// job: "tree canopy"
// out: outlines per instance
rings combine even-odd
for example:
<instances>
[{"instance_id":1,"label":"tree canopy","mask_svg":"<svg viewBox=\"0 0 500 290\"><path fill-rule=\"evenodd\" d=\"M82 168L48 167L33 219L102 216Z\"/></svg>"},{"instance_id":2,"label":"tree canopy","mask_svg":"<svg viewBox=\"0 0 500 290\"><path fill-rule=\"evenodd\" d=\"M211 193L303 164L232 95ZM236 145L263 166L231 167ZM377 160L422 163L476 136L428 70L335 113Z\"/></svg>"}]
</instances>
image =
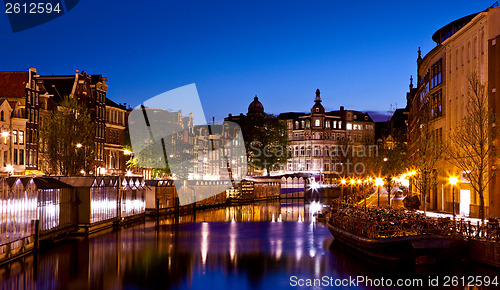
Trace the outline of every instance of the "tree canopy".
<instances>
[{"instance_id":1,"label":"tree canopy","mask_svg":"<svg viewBox=\"0 0 500 290\"><path fill-rule=\"evenodd\" d=\"M47 122L40 127L40 136L39 143L40 153L45 155L48 162L48 166L47 170L52 174L59 174L67 176L77 175L83 170L86 174L92 169L95 158L95 125L87 108L76 99L66 96L56 109L52 112L50 117Z\"/></svg>"}]
</instances>

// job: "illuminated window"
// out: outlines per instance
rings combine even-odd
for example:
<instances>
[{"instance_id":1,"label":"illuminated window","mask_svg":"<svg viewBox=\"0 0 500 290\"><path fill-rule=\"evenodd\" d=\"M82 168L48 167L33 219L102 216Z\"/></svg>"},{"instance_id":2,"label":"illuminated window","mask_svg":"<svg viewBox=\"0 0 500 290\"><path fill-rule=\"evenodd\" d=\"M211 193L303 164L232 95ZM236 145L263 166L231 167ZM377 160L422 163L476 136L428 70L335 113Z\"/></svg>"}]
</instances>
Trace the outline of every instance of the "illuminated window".
<instances>
[{"instance_id":1,"label":"illuminated window","mask_svg":"<svg viewBox=\"0 0 500 290\"><path fill-rule=\"evenodd\" d=\"M14 144L18 144L18 132L19 131L15 130L13 132L13 142Z\"/></svg>"},{"instance_id":2,"label":"illuminated window","mask_svg":"<svg viewBox=\"0 0 500 290\"><path fill-rule=\"evenodd\" d=\"M19 144L22 144L20 145L24 144L24 131L19 131Z\"/></svg>"},{"instance_id":3,"label":"illuminated window","mask_svg":"<svg viewBox=\"0 0 500 290\"><path fill-rule=\"evenodd\" d=\"M348 130L352 130L352 124L351 123L347 123L346 128Z\"/></svg>"},{"instance_id":4,"label":"illuminated window","mask_svg":"<svg viewBox=\"0 0 500 290\"><path fill-rule=\"evenodd\" d=\"M318 127L320 126L320 120L315 120L315 126Z\"/></svg>"},{"instance_id":5,"label":"illuminated window","mask_svg":"<svg viewBox=\"0 0 500 290\"><path fill-rule=\"evenodd\" d=\"M321 151L320 146L315 146L314 149L314 156L321 156Z\"/></svg>"}]
</instances>

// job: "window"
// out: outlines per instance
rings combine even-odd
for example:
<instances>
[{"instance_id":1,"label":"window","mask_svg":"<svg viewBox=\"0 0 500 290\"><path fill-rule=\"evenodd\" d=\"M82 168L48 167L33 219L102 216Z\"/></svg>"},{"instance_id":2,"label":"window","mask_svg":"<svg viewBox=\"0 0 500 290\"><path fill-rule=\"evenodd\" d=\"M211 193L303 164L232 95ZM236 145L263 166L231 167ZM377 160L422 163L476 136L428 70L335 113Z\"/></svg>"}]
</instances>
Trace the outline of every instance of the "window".
<instances>
[{"instance_id":1,"label":"window","mask_svg":"<svg viewBox=\"0 0 500 290\"><path fill-rule=\"evenodd\" d=\"M328 158L329 154L329 147L327 146L325 146L324 151L324 156L327 156Z\"/></svg>"},{"instance_id":2,"label":"window","mask_svg":"<svg viewBox=\"0 0 500 290\"><path fill-rule=\"evenodd\" d=\"M297 121L295 121L295 129L299 129L299 122Z\"/></svg>"},{"instance_id":3,"label":"window","mask_svg":"<svg viewBox=\"0 0 500 290\"><path fill-rule=\"evenodd\" d=\"M19 144L23 145L24 143L24 131L19 131Z\"/></svg>"},{"instance_id":4,"label":"window","mask_svg":"<svg viewBox=\"0 0 500 290\"><path fill-rule=\"evenodd\" d=\"M351 123L347 123L347 125L346 129L348 130L352 130L352 124Z\"/></svg>"},{"instance_id":5,"label":"window","mask_svg":"<svg viewBox=\"0 0 500 290\"><path fill-rule=\"evenodd\" d=\"M13 160L13 164L16 165L18 164L18 149L14 149Z\"/></svg>"},{"instance_id":6,"label":"window","mask_svg":"<svg viewBox=\"0 0 500 290\"><path fill-rule=\"evenodd\" d=\"M307 146L306 155L307 157L311 156L311 146Z\"/></svg>"},{"instance_id":7,"label":"window","mask_svg":"<svg viewBox=\"0 0 500 290\"><path fill-rule=\"evenodd\" d=\"M315 146L314 149L314 156L321 156L321 151L320 146Z\"/></svg>"},{"instance_id":8,"label":"window","mask_svg":"<svg viewBox=\"0 0 500 290\"><path fill-rule=\"evenodd\" d=\"M24 165L24 151L25 150L21 149L19 151L19 163L20 165Z\"/></svg>"},{"instance_id":9,"label":"window","mask_svg":"<svg viewBox=\"0 0 500 290\"><path fill-rule=\"evenodd\" d=\"M320 120L315 120L315 126L318 127L320 126Z\"/></svg>"},{"instance_id":10,"label":"window","mask_svg":"<svg viewBox=\"0 0 500 290\"><path fill-rule=\"evenodd\" d=\"M431 89L435 87L440 84L441 84L442 80L442 59L439 59L438 61L434 63L431 67Z\"/></svg>"},{"instance_id":11,"label":"window","mask_svg":"<svg viewBox=\"0 0 500 290\"><path fill-rule=\"evenodd\" d=\"M1 111L0 114L0 121L4 121L4 111Z\"/></svg>"},{"instance_id":12,"label":"window","mask_svg":"<svg viewBox=\"0 0 500 290\"><path fill-rule=\"evenodd\" d=\"M319 112L319 108L316 108L316 112Z\"/></svg>"},{"instance_id":13,"label":"window","mask_svg":"<svg viewBox=\"0 0 500 290\"><path fill-rule=\"evenodd\" d=\"M294 156L297 157L299 156L299 151L298 146L295 146L295 149Z\"/></svg>"},{"instance_id":14,"label":"window","mask_svg":"<svg viewBox=\"0 0 500 290\"><path fill-rule=\"evenodd\" d=\"M305 147L303 146L301 146L300 151L300 156L304 156L305 154Z\"/></svg>"},{"instance_id":15,"label":"window","mask_svg":"<svg viewBox=\"0 0 500 290\"><path fill-rule=\"evenodd\" d=\"M14 144L18 144L18 132L19 131L15 130L13 132L13 142Z\"/></svg>"},{"instance_id":16,"label":"window","mask_svg":"<svg viewBox=\"0 0 500 290\"><path fill-rule=\"evenodd\" d=\"M330 128L330 121L326 121L325 126L327 127L325 128Z\"/></svg>"}]
</instances>

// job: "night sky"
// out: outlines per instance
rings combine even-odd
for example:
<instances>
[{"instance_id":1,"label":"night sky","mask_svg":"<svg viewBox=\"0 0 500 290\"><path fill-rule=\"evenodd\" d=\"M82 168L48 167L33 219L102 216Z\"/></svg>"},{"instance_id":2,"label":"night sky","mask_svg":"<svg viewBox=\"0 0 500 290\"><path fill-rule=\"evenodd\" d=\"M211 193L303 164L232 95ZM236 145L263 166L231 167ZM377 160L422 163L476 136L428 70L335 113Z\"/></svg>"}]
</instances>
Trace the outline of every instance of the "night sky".
<instances>
[{"instance_id":1,"label":"night sky","mask_svg":"<svg viewBox=\"0 0 500 290\"><path fill-rule=\"evenodd\" d=\"M191 83L196 83L207 119L215 116L218 121L229 114L245 113L254 95L258 95L267 112L308 111L312 105L317 87L322 91L323 104L327 110L336 110L342 105L349 109L368 111L387 112L391 104L400 108L405 106L410 74L415 75L417 51L420 45L424 55L436 45L430 37L439 28L456 19L485 9L493 4L494 0L462 1L336 1L291 1L258 0L202 1L114 1L82 0L74 9L53 21L22 32L12 33L6 13L0 14L0 71L17 71L35 67L40 74L73 74L77 68L92 74L102 74L109 79L108 97L119 103L125 102L133 106L158 94Z\"/></svg>"}]
</instances>

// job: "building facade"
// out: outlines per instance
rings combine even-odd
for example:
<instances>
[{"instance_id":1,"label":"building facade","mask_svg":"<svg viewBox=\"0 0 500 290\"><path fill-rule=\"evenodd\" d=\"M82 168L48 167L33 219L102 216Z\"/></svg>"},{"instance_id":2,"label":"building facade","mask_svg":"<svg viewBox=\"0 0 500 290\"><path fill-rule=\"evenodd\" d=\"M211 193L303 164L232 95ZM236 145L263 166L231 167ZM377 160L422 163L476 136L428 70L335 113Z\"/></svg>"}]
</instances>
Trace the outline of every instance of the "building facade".
<instances>
[{"instance_id":1,"label":"building facade","mask_svg":"<svg viewBox=\"0 0 500 290\"><path fill-rule=\"evenodd\" d=\"M437 45L422 58L419 50L417 62L418 70L418 75L416 87L411 83L408 95L409 119L408 138L410 153L412 155L412 145L416 144L419 132L422 127L428 125L437 143L446 143L455 126L468 114L466 108L469 85L468 79L473 73L478 76L479 81L487 85L488 105L497 119L495 123L500 122L500 104L496 90L500 85L500 9L497 4L483 11L461 18L446 25L437 31L432 37ZM453 208L465 216L478 216L479 210L479 195L473 191L462 173L444 160L439 165L438 185L432 189L427 200L427 208L442 211L452 212ZM500 176L496 174L485 194L485 212L486 216L500 217ZM462 181L456 190L454 206L451 186L447 182L450 174L462 176ZM488 176L494 174L495 167L489 167ZM491 156L493 160L499 156Z\"/></svg>"},{"instance_id":2,"label":"building facade","mask_svg":"<svg viewBox=\"0 0 500 290\"><path fill-rule=\"evenodd\" d=\"M104 152L104 167L107 175L120 175L122 176L126 174L126 159L129 158L125 155L124 148L128 111L125 105L117 104L106 97L105 135Z\"/></svg>"},{"instance_id":3,"label":"building facade","mask_svg":"<svg viewBox=\"0 0 500 290\"><path fill-rule=\"evenodd\" d=\"M357 173L361 175L362 168L354 168L355 164L352 164L351 168L347 168L346 160L353 153L345 153L347 148L351 150L366 150L365 146L373 145L375 141L375 124L368 114L353 110L346 110L342 105L338 111L326 112L318 88L310 113L302 113L292 112L279 114L279 117L286 122L288 138L291 144L290 152L292 157L288 161L285 169L286 173L308 172L313 173L323 173L327 182L331 182L339 176L353 175Z\"/></svg>"},{"instance_id":4,"label":"building facade","mask_svg":"<svg viewBox=\"0 0 500 290\"><path fill-rule=\"evenodd\" d=\"M19 138L20 131L22 130L23 148L13 148L12 150L17 149L18 155L21 149L24 153L22 157L16 156L17 164L22 159L24 169L34 173L38 168L38 138L39 102L39 96L40 88L36 80L38 76L35 68L31 68L27 71L15 72L0 72L0 98L3 98L15 105L15 108L11 107L15 116L12 120L20 129L16 130ZM10 162L13 166L14 156L12 151ZM17 165L17 173L21 173L22 168ZM12 142L14 137L11 134ZM25 119L24 121L18 119Z\"/></svg>"}]
</instances>

